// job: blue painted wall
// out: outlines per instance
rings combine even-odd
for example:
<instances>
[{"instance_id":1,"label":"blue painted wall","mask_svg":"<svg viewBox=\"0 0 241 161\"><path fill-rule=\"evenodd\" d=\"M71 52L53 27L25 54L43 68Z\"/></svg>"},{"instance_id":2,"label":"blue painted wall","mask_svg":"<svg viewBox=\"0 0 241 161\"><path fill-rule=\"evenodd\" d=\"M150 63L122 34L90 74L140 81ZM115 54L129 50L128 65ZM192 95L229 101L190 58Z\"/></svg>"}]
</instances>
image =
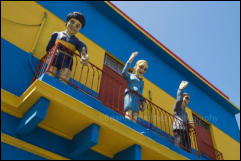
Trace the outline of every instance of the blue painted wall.
<instances>
[{"instance_id":1,"label":"blue painted wall","mask_svg":"<svg viewBox=\"0 0 241 161\"><path fill-rule=\"evenodd\" d=\"M17 148L7 144L1 142L1 160L48 160L46 159L41 157L34 154Z\"/></svg>"},{"instance_id":2,"label":"blue painted wall","mask_svg":"<svg viewBox=\"0 0 241 161\"><path fill-rule=\"evenodd\" d=\"M34 57L30 58L31 55L17 47L9 42L2 38L1 39L1 88L10 92L17 96L21 96L21 95L29 86L32 79L34 73L32 72L31 65L32 64L37 67L38 59Z\"/></svg>"},{"instance_id":3,"label":"blue painted wall","mask_svg":"<svg viewBox=\"0 0 241 161\"><path fill-rule=\"evenodd\" d=\"M124 62L128 59L132 51L138 51L140 52L133 64L133 67L137 59L146 59L150 65L145 77L174 97L176 97L176 91L179 86L179 83L183 80L189 81L190 83L186 90L192 97L189 107L194 111L200 115L232 137L238 141L240 141L240 136L238 126L235 119L235 116L218 102L223 100L214 100L212 97L213 93L208 94L198 86L198 78L188 77L184 71L177 70L169 64L174 62L167 62L167 58L162 56L165 52L160 49L159 52L154 52L132 37L131 34L125 31L118 25L105 16L104 14L91 5L91 2L41 2L37 2L65 21L66 16L69 12L76 11L82 12L86 18L86 25L84 29L80 31L82 33L119 59ZM101 5L102 3L97 2L101 9L105 5ZM161 76L156 77L157 74ZM232 126L227 126L231 124ZM208 119L213 118L215 119Z\"/></svg>"}]
</instances>

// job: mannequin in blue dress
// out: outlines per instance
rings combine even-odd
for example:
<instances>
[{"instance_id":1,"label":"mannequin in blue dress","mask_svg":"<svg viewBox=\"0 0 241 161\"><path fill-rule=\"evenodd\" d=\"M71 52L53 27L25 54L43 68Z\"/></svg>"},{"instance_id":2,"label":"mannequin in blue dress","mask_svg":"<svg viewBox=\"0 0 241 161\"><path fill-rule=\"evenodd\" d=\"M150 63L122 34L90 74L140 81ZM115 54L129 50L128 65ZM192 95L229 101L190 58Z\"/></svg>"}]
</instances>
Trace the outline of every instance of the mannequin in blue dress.
<instances>
[{"instance_id":1,"label":"mannequin in blue dress","mask_svg":"<svg viewBox=\"0 0 241 161\"><path fill-rule=\"evenodd\" d=\"M125 90L124 104L124 108L125 116L126 118L135 122L137 121L139 110L140 110L144 111L145 107L145 102L142 96L143 91L144 87L143 75L144 75L148 67L148 63L144 60L141 60L137 61L135 66L133 69L133 73L129 73L128 70L130 68L131 64L136 56L138 55L138 52L133 52L122 71L122 74L127 81L128 87L129 88ZM134 91L135 92L131 92L130 89ZM137 94L134 93L136 92Z\"/></svg>"}]
</instances>

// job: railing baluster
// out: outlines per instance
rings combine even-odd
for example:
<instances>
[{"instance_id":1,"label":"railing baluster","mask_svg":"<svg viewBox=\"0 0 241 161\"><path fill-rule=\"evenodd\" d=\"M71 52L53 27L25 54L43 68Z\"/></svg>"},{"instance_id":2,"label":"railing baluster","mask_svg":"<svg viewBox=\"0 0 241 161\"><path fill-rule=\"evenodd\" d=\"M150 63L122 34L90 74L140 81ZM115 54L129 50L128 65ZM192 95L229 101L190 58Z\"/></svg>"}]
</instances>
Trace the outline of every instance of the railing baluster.
<instances>
[{"instance_id":1,"label":"railing baluster","mask_svg":"<svg viewBox=\"0 0 241 161\"><path fill-rule=\"evenodd\" d=\"M78 89L80 89L80 87L79 87L81 83L81 80L84 66L82 65L79 79L78 84Z\"/></svg>"},{"instance_id":2,"label":"railing baluster","mask_svg":"<svg viewBox=\"0 0 241 161\"><path fill-rule=\"evenodd\" d=\"M74 84L74 80L77 67L78 63L77 56L74 55L75 61L75 68L74 73L72 79L72 84Z\"/></svg>"}]
</instances>

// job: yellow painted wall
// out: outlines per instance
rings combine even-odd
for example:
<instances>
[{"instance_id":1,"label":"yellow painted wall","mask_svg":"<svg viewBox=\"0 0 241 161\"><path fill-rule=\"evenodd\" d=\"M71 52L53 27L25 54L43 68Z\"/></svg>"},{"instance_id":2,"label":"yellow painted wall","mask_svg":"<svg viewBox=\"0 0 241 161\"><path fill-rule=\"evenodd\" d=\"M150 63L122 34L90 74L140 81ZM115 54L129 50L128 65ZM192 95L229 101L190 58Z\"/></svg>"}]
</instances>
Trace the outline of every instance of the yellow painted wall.
<instances>
[{"instance_id":1,"label":"yellow painted wall","mask_svg":"<svg viewBox=\"0 0 241 161\"><path fill-rule=\"evenodd\" d=\"M226 134L216 127L212 125L211 124L210 129L214 145L214 147L220 151L223 155L224 160L240 160L240 143L235 140Z\"/></svg>"},{"instance_id":2,"label":"yellow painted wall","mask_svg":"<svg viewBox=\"0 0 241 161\"><path fill-rule=\"evenodd\" d=\"M1 37L2 37L8 41L9 41L20 48L28 52L30 52L32 48L34 41L34 39L36 35L41 22L41 20L43 16L43 11L40 10L39 6L37 6L35 2L26 2L17 1L19 2L13 1L8 2L4 1L1 1Z\"/></svg>"}]
</instances>

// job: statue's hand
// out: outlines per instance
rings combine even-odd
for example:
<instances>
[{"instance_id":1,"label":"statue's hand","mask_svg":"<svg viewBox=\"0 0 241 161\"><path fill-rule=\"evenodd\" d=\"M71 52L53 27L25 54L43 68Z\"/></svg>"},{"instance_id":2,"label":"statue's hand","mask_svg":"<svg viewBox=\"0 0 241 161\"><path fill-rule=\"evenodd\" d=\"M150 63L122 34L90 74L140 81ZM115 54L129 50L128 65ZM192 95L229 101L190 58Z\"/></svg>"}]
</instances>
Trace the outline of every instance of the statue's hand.
<instances>
[{"instance_id":1,"label":"statue's hand","mask_svg":"<svg viewBox=\"0 0 241 161\"><path fill-rule=\"evenodd\" d=\"M190 83L186 81L182 81L180 84L179 89L185 89L186 87L186 86Z\"/></svg>"},{"instance_id":2,"label":"statue's hand","mask_svg":"<svg viewBox=\"0 0 241 161\"><path fill-rule=\"evenodd\" d=\"M138 54L138 52L136 51L134 52L133 52L129 59L129 63L130 61L131 63Z\"/></svg>"},{"instance_id":3,"label":"statue's hand","mask_svg":"<svg viewBox=\"0 0 241 161\"><path fill-rule=\"evenodd\" d=\"M82 64L83 65L88 65L89 56L87 55L83 56L85 55L82 55L80 61Z\"/></svg>"}]
</instances>

